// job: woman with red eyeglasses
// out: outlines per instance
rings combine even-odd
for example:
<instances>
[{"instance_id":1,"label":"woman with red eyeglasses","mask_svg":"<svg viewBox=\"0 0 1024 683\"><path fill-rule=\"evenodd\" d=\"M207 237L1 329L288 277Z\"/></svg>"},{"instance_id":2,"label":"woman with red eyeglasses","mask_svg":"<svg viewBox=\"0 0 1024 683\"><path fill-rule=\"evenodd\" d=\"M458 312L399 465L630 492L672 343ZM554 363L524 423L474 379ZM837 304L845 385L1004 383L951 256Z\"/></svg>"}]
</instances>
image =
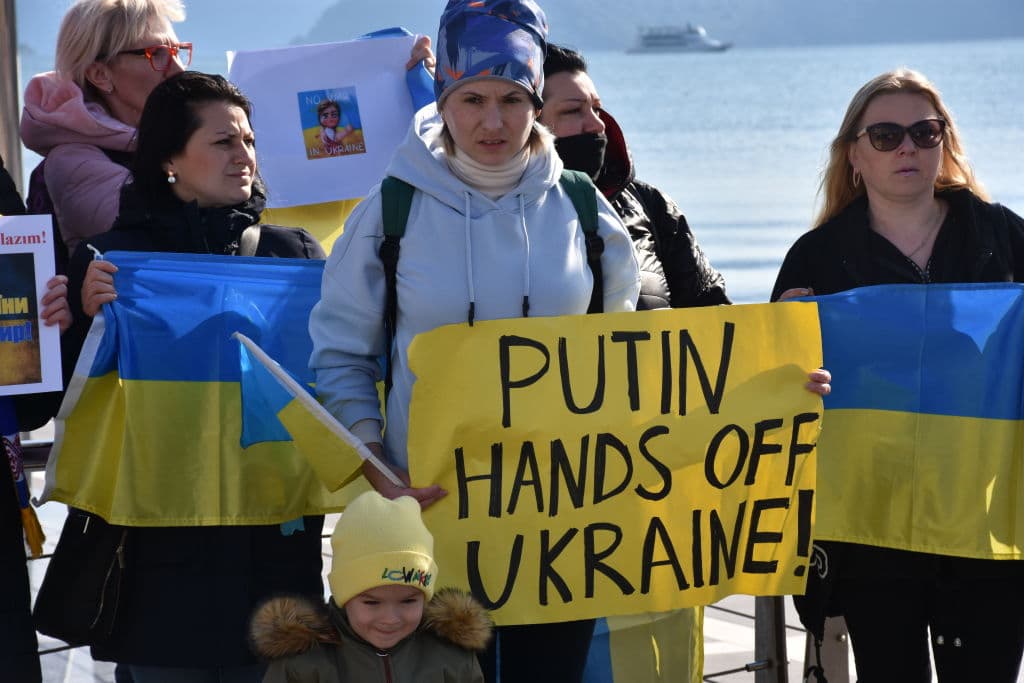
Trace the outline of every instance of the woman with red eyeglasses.
<instances>
[{"instance_id":1,"label":"woman with red eyeglasses","mask_svg":"<svg viewBox=\"0 0 1024 683\"><path fill-rule=\"evenodd\" d=\"M127 167L135 148L136 128L145 100L158 83L188 67L192 52L192 43L180 43L171 25L186 18L181 0L78 0L65 14L59 31L56 52L56 71L34 76L26 88L21 126L24 145L45 157L41 171L45 184L34 177L28 200L29 209L47 210L49 202L69 255L81 240L108 230L117 215L120 189L129 175ZM49 201L33 194L48 191Z\"/></svg>"},{"instance_id":2,"label":"woman with red eyeglasses","mask_svg":"<svg viewBox=\"0 0 1024 683\"><path fill-rule=\"evenodd\" d=\"M893 283L1024 282L1024 220L1006 208L992 203L969 167L955 123L934 85L917 72L901 68L872 79L857 92L847 110L822 179L823 206L813 229L801 237L788 252L773 289L772 300L834 293L862 286ZM1024 561L971 559L837 542L819 542L814 545L828 571L822 581L808 583L808 595L796 601L803 621L812 631L819 630L825 614L843 614L851 637L859 681L930 682L930 644L939 681L1016 682L1024 644Z\"/></svg>"}]
</instances>

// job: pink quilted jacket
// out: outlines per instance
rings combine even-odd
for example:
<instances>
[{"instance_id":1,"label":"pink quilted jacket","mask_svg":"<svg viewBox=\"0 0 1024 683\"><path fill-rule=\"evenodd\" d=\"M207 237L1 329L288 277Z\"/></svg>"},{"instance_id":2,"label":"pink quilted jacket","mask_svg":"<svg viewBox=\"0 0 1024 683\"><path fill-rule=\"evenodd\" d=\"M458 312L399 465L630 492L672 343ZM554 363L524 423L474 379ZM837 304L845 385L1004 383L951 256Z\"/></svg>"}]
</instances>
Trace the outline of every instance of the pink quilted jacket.
<instances>
[{"instance_id":1,"label":"pink quilted jacket","mask_svg":"<svg viewBox=\"0 0 1024 683\"><path fill-rule=\"evenodd\" d=\"M26 147L45 157L44 175L64 240L71 254L83 239L107 231L118 214L120 188L129 176L129 170L106 157L102 149L129 152L134 152L136 129L114 118L98 103L84 101L82 90L71 81L58 77L54 71L34 76L27 85L21 122L21 136Z\"/></svg>"}]
</instances>

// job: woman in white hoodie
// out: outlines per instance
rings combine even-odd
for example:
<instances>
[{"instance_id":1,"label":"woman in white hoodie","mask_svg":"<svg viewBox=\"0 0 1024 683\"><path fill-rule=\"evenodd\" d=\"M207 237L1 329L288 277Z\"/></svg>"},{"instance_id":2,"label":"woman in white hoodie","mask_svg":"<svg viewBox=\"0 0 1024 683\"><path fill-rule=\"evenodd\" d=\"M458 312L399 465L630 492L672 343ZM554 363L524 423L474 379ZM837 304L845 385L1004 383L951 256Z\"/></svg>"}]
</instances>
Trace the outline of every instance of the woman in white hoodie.
<instances>
[{"instance_id":1,"label":"woman in white hoodie","mask_svg":"<svg viewBox=\"0 0 1024 683\"><path fill-rule=\"evenodd\" d=\"M377 359L385 350L386 275L378 252L384 236L380 191L376 188L353 212L326 265L320 302L314 308L310 323L318 390L329 410L408 481L406 442L413 375L408 367L407 347L415 335L450 323L529 316L552 316L587 313L595 280L586 259L585 237L575 207L559 182L563 167L550 134L538 124L546 30L544 14L532 0L450 1L441 19L437 48L436 105L421 110L386 171L416 188L397 265L397 321L391 357L393 383L387 402L387 431L381 436L382 419L376 386L379 373ZM593 626L591 621L497 629L502 655L502 680L575 680L581 679ZM630 238L610 205L598 194L598 233L603 241L603 311L633 311L639 292L639 276ZM444 494L437 485L420 488L394 487L372 468L364 471L375 487L388 498L411 494L426 506Z\"/></svg>"}]
</instances>

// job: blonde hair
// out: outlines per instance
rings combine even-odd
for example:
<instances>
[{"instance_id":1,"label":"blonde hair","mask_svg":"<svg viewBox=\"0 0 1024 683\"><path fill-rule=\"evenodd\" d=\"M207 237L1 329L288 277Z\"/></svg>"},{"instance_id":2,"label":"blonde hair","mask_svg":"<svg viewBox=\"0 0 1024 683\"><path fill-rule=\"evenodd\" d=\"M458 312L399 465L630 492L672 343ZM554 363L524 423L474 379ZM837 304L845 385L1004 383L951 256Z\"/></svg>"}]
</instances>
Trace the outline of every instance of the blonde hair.
<instances>
[{"instance_id":1,"label":"blonde hair","mask_svg":"<svg viewBox=\"0 0 1024 683\"><path fill-rule=\"evenodd\" d=\"M149 29L154 19L162 19L168 24L186 19L182 0L78 0L65 12L58 34L56 56L56 70L59 75L72 81L82 89L87 99L94 100L99 96L85 77L87 68L96 61L109 61L121 51L138 42Z\"/></svg>"},{"instance_id":2,"label":"blonde hair","mask_svg":"<svg viewBox=\"0 0 1024 683\"><path fill-rule=\"evenodd\" d=\"M852 202L866 192L862 184L854 185L853 171L848 158L849 146L856 143L856 135L862 124L862 116L873 99L880 95L902 93L920 95L928 99L940 118L946 121L944 138L942 144L942 162L935 184L935 190L956 189L967 189L986 201L988 194L977 180L963 150L959 134L951 113L943 103L939 91L923 74L907 68L900 68L879 75L862 86L851 100L838 133L831 144L829 162L823 174L818 195L823 198L822 207L814 222L815 226L821 225L837 215Z\"/></svg>"}]
</instances>

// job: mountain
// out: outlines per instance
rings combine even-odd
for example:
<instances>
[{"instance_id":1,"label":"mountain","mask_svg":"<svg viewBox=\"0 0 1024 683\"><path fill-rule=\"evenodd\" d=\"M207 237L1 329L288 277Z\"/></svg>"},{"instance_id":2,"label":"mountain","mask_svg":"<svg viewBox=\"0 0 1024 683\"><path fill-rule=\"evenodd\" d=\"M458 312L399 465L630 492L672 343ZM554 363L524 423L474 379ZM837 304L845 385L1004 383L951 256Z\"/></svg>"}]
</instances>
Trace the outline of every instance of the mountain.
<instances>
[{"instance_id":1,"label":"mountain","mask_svg":"<svg viewBox=\"0 0 1024 683\"><path fill-rule=\"evenodd\" d=\"M633 43L640 26L694 23L705 25L712 36L746 46L766 46L843 43L922 42L1024 37L1024 3L1019 0L978 0L969 4L954 0L860 0L851 3L840 0L648 0L626 3L619 0L549 0L541 3L548 17L552 41L592 50L621 50ZM389 0L377 3L360 0L336 0L306 33L292 42L327 42L342 39L387 26L401 25L416 33L436 35L438 19L446 3L436 0Z\"/></svg>"},{"instance_id":2,"label":"mountain","mask_svg":"<svg viewBox=\"0 0 1024 683\"><path fill-rule=\"evenodd\" d=\"M541 0L551 28L550 40L589 50L622 50L634 42L639 26L694 23L705 25L710 35L743 46L762 46L843 43L917 42L1024 37L1024 2L1017 0L853 0L650 0L627 2L620 0ZM442 0L304 0L296 5L278 0L186 0L187 20L176 28L181 39L193 41L200 65L220 69L224 50L272 48L290 44L343 41L378 28L401 25L413 32L436 36L438 19L446 3ZM59 23L70 0L16 0L16 14L25 74L52 67L52 55Z\"/></svg>"}]
</instances>

